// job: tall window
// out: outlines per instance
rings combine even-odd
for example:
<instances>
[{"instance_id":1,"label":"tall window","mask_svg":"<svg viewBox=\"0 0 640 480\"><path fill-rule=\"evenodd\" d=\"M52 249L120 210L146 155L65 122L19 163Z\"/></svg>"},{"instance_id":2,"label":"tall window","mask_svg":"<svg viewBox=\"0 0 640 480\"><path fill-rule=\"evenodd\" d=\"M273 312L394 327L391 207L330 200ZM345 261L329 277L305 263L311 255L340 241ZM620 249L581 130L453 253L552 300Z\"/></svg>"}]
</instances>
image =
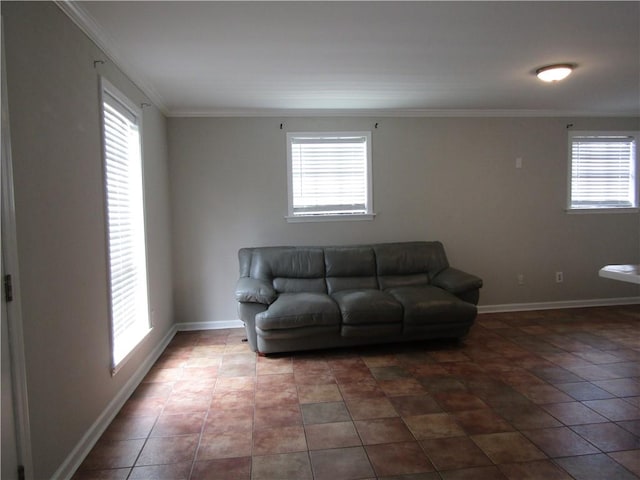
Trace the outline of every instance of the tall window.
<instances>
[{"instance_id":1,"label":"tall window","mask_svg":"<svg viewBox=\"0 0 640 480\"><path fill-rule=\"evenodd\" d=\"M289 220L368 219L373 218L372 205L371 176L371 132L342 132L338 133L287 133L287 148L289 191Z\"/></svg>"},{"instance_id":2,"label":"tall window","mask_svg":"<svg viewBox=\"0 0 640 480\"><path fill-rule=\"evenodd\" d=\"M609 209L634 209L638 207L637 151L637 133L625 132L606 133L602 132L571 132L569 139L570 144L569 195L569 210L582 210L601 211Z\"/></svg>"},{"instance_id":3,"label":"tall window","mask_svg":"<svg viewBox=\"0 0 640 480\"><path fill-rule=\"evenodd\" d=\"M141 153L140 110L103 78L102 85L103 138L109 263L111 332L113 373L150 330L147 284L142 158Z\"/></svg>"}]
</instances>

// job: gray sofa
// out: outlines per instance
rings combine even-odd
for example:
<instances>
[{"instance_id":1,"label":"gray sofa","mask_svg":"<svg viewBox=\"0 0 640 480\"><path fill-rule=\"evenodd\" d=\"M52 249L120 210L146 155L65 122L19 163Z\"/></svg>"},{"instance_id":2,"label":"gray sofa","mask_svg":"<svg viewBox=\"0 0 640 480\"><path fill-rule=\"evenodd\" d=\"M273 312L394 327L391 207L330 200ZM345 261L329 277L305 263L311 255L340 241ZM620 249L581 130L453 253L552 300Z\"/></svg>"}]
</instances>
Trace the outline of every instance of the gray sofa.
<instances>
[{"instance_id":1,"label":"gray sofa","mask_svg":"<svg viewBox=\"0 0 640 480\"><path fill-rule=\"evenodd\" d=\"M482 280L475 276L450 267L442 243L435 242L410 242L352 246L306 247L269 247L243 248L239 250L240 275L235 292L239 316L245 325L248 341L253 350L262 354L344 346L436 338L459 338L467 334L477 315L477 306Z\"/></svg>"}]
</instances>

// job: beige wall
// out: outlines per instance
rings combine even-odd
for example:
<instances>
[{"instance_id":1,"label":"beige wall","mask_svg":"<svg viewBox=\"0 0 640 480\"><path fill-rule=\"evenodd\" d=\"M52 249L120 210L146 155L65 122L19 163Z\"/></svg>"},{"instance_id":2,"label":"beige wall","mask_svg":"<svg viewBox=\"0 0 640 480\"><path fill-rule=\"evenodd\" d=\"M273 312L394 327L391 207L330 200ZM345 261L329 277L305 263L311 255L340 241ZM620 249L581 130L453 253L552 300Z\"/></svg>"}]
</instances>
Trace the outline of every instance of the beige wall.
<instances>
[{"instance_id":1,"label":"beige wall","mask_svg":"<svg viewBox=\"0 0 640 480\"><path fill-rule=\"evenodd\" d=\"M52 2L1 2L5 32L18 243L29 406L35 478L50 478L150 353L173 327L171 287L168 167L165 118L155 107L145 108L143 118L145 186L151 307L154 311L155 328L132 358L115 377L110 372L108 300L98 78L99 72L137 102L148 101L109 61L95 70L93 61L107 59Z\"/></svg>"},{"instance_id":2,"label":"beige wall","mask_svg":"<svg viewBox=\"0 0 640 480\"><path fill-rule=\"evenodd\" d=\"M639 129L639 119L529 118L382 118L169 118L169 134L174 232L174 283L176 318L178 323L235 320L234 286L237 279L237 249L244 246L288 244L341 244L426 239L438 239L445 243L451 264L481 276L485 281L480 304L487 306L639 296L639 287L599 278L596 271L606 263L640 262L640 219L638 214L584 215L566 214L567 123L574 123L574 129ZM311 131L315 130L369 130L373 131L374 222L286 223L287 201L285 131ZM564 271L564 284L555 284L555 271ZM525 285L517 286L517 274L524 274ZM516 157L523 158L523 168L515 169Z\"/></svg>"},{"instance_id":3,"label":"beige wall","mask_svg":"<svg viewBox=\"0 0 640 480\"><path fill-rule=\"evenodd\" d=\"M249 245L302 244L341 244L419 239L442 239L454 265L482 276L486 285L481 296L483 305L637 296L639 288L597 278L596 271L603 263L640 262L639 215L565 215L566 122L580 129L639 129L639 119L337 118L297 118L167 119L154 107L144 108L144 152L150 291L156 329L115 378L110 376L106 254L97 76L100 72L137 102L149 102L109 61L95 69L93 61L107 59L52 2L1 2L5 32L22 302L29 404L36 478L49 478L68 457L78 442L172 327L174 310L177 322L223 321L237 319L233 294L237 273L237 249ZM286 224L285 131L316 130L373 130L375 222ZM557 269L565 272L565 283L556 286L552 276ZM516 274L525 274L525 286L516 286ZM515 169L515 157L523 157L523 169ZM172 257L176 281L172 296Z\"/></svg>"}]
</instances>

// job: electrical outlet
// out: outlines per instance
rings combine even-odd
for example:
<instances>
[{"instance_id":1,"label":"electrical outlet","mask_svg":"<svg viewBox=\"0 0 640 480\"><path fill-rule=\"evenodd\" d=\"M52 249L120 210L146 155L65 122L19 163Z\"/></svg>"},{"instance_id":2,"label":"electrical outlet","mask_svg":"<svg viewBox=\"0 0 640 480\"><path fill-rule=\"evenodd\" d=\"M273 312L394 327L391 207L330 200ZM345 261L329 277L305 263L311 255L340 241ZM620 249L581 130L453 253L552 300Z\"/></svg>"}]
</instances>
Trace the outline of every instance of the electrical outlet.
<instances>
[{"instance_id":1,"label":"electrical outlet","mask_svg":"<svg viewBox=\"0 0 640 480\"><path fill-rule=\"evenodd\" d=\"M520 272L517 276L517 284L520 285L524 285L524 275L521 273Z\"/></svg>"},{"instance_id":2,"label":"electrical outlet","mask_svg":"<svg viewBox=\"0 0 640 480\"><path fill-rule=\"evenodd\" d=\"M555 273L556 284L557 283L563 283L563 272L561 271L559 271Z\"/></svg>"}]
</instances>

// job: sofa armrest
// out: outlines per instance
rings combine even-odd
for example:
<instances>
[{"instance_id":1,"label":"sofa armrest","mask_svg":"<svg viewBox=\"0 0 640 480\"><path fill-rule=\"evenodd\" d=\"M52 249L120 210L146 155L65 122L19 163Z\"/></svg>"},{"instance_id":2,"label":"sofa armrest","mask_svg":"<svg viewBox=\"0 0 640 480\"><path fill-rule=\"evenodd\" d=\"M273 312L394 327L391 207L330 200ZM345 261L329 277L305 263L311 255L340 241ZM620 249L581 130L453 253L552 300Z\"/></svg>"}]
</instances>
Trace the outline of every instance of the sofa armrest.
<instances>
[{"instance_id":1,"label":"sofa armrest","mask_svg":"<svg viewBox=\"0 0 640 480\"><path fill-rule=\"evenodd\" d=\"M265 304L268 305L274 302L278 295L274 288L267 282L253 278L247 277L241 277L238 281L236 287L235 295L238 302L245 302Z\"/></svg>"},{"instance_id":2,"label":"sofa armrest","mask_svg":"<svg viewBox=\"0 0 640 480\"><path fill-rule=\"evenodd\" d=\"M482 287L483 282L479 277L451 267L449 267L442 271L431 280L432 285L442 288L447 291L456 295L462 293L472 290L476 290Z\"/></svg>"}]
</instances>

